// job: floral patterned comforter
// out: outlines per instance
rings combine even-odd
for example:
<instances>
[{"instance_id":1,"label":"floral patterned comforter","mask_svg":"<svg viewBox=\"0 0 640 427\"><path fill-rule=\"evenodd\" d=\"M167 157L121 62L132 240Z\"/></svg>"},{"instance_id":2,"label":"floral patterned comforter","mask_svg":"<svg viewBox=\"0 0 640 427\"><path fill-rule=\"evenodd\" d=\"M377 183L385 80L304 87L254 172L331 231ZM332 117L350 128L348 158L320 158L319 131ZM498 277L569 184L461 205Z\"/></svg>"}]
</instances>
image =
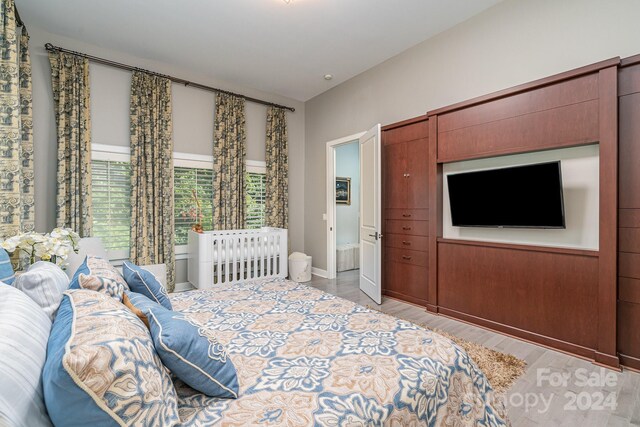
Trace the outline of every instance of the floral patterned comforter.
<instances>
[{"instance_id":1,"label":"floral patterned comforter","mask_svg":"<svg viewBox=\"0 0 640 427\"><path fill-rule=\"evenodd\" d=\"M274 426L423 426L509 425L504 406L496 397L484 375L462 349L446 338L413 324L364 307L313 288L282 279L271 279L175 294L170 298L175 310L184 313L194 321L209 328L225 346L237 370L241 396L234 400L207 397L176 381L181 419L184 426L246 426L251 425Z\"/></svg>"}]
</instances>

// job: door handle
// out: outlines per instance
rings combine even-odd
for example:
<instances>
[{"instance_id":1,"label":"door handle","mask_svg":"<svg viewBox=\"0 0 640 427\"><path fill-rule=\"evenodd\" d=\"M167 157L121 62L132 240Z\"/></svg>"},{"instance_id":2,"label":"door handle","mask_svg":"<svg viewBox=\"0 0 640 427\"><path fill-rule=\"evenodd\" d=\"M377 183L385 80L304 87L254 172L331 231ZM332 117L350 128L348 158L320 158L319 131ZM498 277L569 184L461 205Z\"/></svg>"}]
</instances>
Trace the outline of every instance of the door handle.
<instances>
[{"instance_id":1,"label":"door handle","mask_svg":"<svg viewBox=\"0 0 640 427\"><path fill-rule=\"evenodd\" d=\"M377 230L374 234L370 234L367 236L372 237L376 240L378 240L382 238L384 236L380 233L378 233Z\"/></svg>"},{"instance_id":2,"label":"door handle","mask_svg":"<svg viewBox=\"0 0 640 427\"><path fill-rule=\"evenodd\" d=\"M410 256L403 255L402 258L406 260L410 260L413 258Z\"/></svg>"}]
</instances>

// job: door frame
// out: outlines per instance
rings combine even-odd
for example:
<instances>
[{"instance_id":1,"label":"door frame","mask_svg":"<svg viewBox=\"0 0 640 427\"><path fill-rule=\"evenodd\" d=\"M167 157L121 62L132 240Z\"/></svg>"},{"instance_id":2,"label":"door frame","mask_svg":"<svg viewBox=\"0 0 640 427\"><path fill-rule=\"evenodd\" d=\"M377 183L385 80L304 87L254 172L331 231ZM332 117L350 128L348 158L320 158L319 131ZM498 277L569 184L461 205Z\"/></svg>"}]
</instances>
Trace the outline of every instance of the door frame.
<instances>
[{"instance_id":1,"label":"door frame","mask_svg":"<svg viewBox=\"0 0 640 427\"><path fill-rule=\"evenodd\" d=\"M335 174L336 150L338 146L359 141L359 138L363 136L367 132L359 132L354 134L326 142L326 219L327 253L327 279L336 279L336 228L335 224L336 218L335 187L336 172Z\"/></svg>"}]
</instances>

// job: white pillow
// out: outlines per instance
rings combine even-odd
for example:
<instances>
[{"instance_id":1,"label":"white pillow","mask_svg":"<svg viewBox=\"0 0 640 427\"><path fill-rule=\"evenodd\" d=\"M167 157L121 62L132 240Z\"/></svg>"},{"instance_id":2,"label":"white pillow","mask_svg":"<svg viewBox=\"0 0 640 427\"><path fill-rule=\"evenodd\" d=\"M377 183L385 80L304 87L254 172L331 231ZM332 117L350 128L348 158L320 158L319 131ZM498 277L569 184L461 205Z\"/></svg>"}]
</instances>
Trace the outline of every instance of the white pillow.
<instances>
[{"instance_id":1,"label":"white pillow","mask_svg":"<svg viewBox=\"0 0 640 427\"><path fill-rule=\"evenodd\" d=\"M46 348L51 326L51 321L41 308L25 294L9 285L0 282L0 422L0 426L23 426L28 427L51 426L44 403L41 376L46 356Z\"/></svg>"},{"instance_id":2,"label":"white pillow","mask_svg":"<svg viewBox=\"0 0 640 427\"><path fill-rule=\"evenodd\" d=\"M26 294L37 304L43 309L51 321L55 320L55 315L62 299L63 293L69 286L69 279L60 267L50 262L40 261L30 266L27 272L20 274L12 285Z\"/></svg>"}]
</instances>

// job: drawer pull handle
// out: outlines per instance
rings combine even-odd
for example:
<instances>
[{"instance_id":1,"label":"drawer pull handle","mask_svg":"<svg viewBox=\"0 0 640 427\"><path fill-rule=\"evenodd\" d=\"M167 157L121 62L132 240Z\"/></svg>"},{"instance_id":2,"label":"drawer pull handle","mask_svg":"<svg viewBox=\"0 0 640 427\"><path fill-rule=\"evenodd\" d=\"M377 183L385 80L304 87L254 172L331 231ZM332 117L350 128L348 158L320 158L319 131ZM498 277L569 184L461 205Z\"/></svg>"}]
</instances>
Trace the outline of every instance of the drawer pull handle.
<instances>
[{"instance_id":1,"label":"drawer pull handle","mask_svg":"<svg viewBox=\"0 0 640 427\"><path fill-rule=\"evenodd\" d=\"M410 256L403 255L402 258L406 260L410 260L413 258Z\"/></svg>"},{"instance_id":2,"label":"drawer pull handle","mask_svg":"<svg viewBox=\"0 0 640 427\"><path fill-rule=\"evenodd\" d=\"M401 215L406 218L413 216L410 214L405 214L407 213Z\"/></svg>"},{"instance_id":3,"label":"drawer pull handle","mask_svg":"<svg viewBox=\"0 0 640 427\"><path fill-rule=\"evenodd\" d=\"M407 241L402 241L402 244L405 245L411 245L411 242Z\"/></svg>"},{"instance_id":4,"label":"drawer pull handle","mask_svg":"<svg viewBox=\"0 0 640 427\"><path fill-rule=\"evenodd\" d=\"M405 230L411 230L411 227L405 226L403 226L402 229Z\"/></svg>"}]
</instances>

